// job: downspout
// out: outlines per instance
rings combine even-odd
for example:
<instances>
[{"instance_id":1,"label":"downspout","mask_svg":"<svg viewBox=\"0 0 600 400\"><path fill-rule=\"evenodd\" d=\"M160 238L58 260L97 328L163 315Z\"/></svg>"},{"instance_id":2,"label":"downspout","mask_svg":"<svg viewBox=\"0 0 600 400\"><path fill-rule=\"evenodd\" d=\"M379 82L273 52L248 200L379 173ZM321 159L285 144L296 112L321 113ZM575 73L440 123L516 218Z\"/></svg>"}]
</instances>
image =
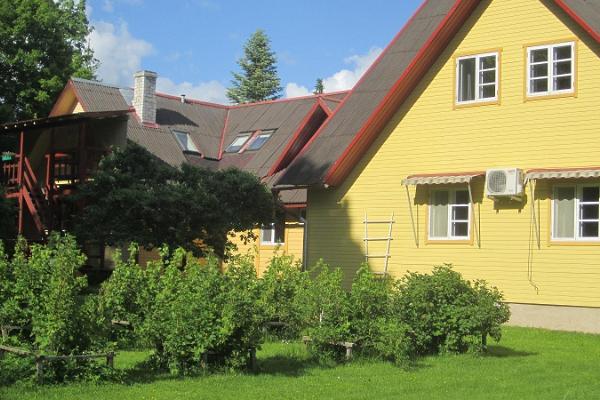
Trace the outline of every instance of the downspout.
<instances>
[{"instance_id":1,"label":"downspout","mask_svg":"<svg viewBox=\"0 0 600 400\"><path fill-rule=\"evenodd\" d=\"M307 218L303 218L301 214L299 217L299 221L303 224L303 244L302 265L302 271L306 271L307 270L307 266L308 260L307 262L308 252L308 223Z\"/></svg>"}]
</instances>

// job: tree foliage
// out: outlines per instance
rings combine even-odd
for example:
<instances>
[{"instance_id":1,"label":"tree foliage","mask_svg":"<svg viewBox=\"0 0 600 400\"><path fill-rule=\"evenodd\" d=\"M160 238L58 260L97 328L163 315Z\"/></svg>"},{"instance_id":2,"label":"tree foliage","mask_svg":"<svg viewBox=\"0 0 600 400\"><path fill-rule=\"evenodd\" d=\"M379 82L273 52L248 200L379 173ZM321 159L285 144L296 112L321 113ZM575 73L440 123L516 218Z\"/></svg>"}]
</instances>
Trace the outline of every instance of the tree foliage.
<instances>
[{"instance_id":1,"label":"tree foliage","mask_svg":"<svg viewBox=\"0 0 600 400\"><path fill-rule=\"evenodd\" d=\"M101 161L98 169L91 180L80 186L79 193L73 197L74 201L84 205L75 220L74 231L79 240L101 240L110 245L128 245L131 241L147 248L153 248L166 244L172 248L182 247L197 254L204 253L209 246L221 255L225 252L229 231L249 231L258 225L271 222L275 203L270 191L255 175L235 169L213 171L185 164L179 169L168 166L138 145L131 144L122 149L117 149Z\"/></svg>"},{"instance_id":2,"label":"tree foliage","mask_svg":"<svg viewBox=\"0 0 600 400\"><path fill-rule=\"evenodd\" d=\"M257 30L250 38L244 46L244 56L237 61L242 71L241 73L233 73L232 87L228 89L227 95L230 100L235 103L246 103L277 99L281 96L282 87L280 85L280 79L277 72L276 59L275 53L271 50L269 38L263 30Z\"/></svg>"},{"instance_id":3,"label":"tree foliage","mask_svg":"<svg viewBox=\"0 0 600 400\"><path fill-rule=\"evenodd\" d=\"M16 205L14 201L5 197L5 192L4 188L0 184L0 240L5 239L12 239L15 237L16 229L15 230L16 222Z\"/></svg>"},{"instance_id":4,"label":"tree foliage","mask_svg":"<svg viewBox=\"0 0 600 400\"><path fill-rule=\"evenodd\" d=\"M313 93L314 95L323 94L324 92L324 86L323 79L319 78L316 81L315 87Z\"/></svg>"},{"instance_id":5,"label":"tree foliage","mask_svg":"<svg viewBox=\"0 0 600 400\"><path fill-rule=\"evenodd\" d=\"M0 122L44 116L48 114L55 99L71 76L93 78L97 64L87 39L91 30L85 12L86 0L15 0L7 1L0 1Z\"/></svg>"}]
</instances>

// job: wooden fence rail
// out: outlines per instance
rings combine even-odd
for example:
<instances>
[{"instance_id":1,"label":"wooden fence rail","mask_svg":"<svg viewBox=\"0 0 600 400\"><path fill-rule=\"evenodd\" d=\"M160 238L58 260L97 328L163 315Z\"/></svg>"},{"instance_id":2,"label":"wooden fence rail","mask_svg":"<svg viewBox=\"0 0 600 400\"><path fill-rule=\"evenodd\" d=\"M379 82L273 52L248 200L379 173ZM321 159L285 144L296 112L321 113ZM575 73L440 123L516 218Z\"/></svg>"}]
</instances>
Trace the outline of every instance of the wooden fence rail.
<instances>
[{"instance_id":1,"label":"wooden fence rail","mask_svg":"<svg viewBox=\"0 0 600 400\"><path fill-rule=\"evenodd\" d=\"M76 355L40 355L28 350L10 346L0 345L0 359L4 357L5 353L9 353L25 357L33 357L36 364L36 379L39 384L43 383L44 363L49 361L62 360L79 360L100 359L98 358L106 359L107 367L114 368L114 359L116 354L112 352L96 354Z\"/></svg>"}]
</instances>

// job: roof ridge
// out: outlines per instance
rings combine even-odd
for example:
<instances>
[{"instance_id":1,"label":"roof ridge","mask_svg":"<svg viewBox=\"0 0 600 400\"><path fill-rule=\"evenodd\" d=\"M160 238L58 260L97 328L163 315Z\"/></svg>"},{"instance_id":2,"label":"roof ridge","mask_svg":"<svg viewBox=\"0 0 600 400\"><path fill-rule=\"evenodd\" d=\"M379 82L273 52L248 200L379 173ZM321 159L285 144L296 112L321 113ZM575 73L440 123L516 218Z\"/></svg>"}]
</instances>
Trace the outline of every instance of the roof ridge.
<instances>
[{"instance_id":1,"label":"roof ridge","mask_svg":"<svg viewBox=\"0 0 600 400\"><path fill-rule=\"evenodd\" d=\"M88 79L76 77L71 77L70 79L75 82L90 84L112 88L119 89L132 89L127 87L119 86L114 84L110 84L103 82L95 80Z\"/></svg>"}]
</instances>

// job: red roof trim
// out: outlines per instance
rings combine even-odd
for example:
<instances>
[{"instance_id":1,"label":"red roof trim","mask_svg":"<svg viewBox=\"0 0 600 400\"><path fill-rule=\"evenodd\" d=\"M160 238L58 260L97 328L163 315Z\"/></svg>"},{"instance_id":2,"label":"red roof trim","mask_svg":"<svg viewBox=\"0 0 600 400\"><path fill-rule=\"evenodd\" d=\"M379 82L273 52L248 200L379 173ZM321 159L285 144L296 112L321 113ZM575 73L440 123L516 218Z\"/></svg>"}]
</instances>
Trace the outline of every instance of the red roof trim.
<instances>
[{"instance_id":1,"label":"red roof trim","mask_svg":"<svg viewBox=\"0 0 600 400\"><path fill-rule=\"evenodd\" d=\"M463 21L470 16L471 12L480 2L476 0L457 0L449 12L419 51L409 66L380 103L343 153L329 169L324 179L324 184L333 186L340 183L366 151L387 120L396 111L396 104L403 100L402 95L406 98L412 91L411 83L414 87L425 74L446 45L446 41L453 37ZM431 0L427 0L405 26L397 37L407 28L425 4ZM342 108L343 104L335 110ZM404 89L401 93L400 89Z\"/></svg>"},{"instance_id":2,"label":"red roof trim","mask_svg":"<svg viewBox=\"0 0 600 400\"><path fill-rule=\"evenodd\" d=\"M268 172L266 176L271 176L277 172L280 168L283 161L287 156L289 152L304 130L304 129L314 114L320 106L319 102L315 102L315 103L308 112L301 122L299 126L286 146L284 150L277 159Z\"/></svg>"},{"instance_id":3,"label":"red roof trim","mask_svg":"<svg viewBox=\"0 0 600 400\"><path fill-rule=\"evenodd\" d=\"M229 122L229 117L230 111L228 108L226 115L223 129L222 130L220 144L219 148L218 157L219 161L222 158L224 142Z\"/></svg>"},{"instance_id":4,"label":"red roof trim","mask_svg":"<svg viewBox=\"0 0 600 400\"><path fill-rule=\"evenodd\" d=\"M562 0L555 0L555 3L566 13L577 23L595 40L600 43L600 33L597 32L590 26L571 8Z\"/></svg>"},{"instance_id":5,"label":"red roof trim","mask_svg":"<svg viewBox=\"0 0 600 400\"><path fill-rule=\"evenodd\" d=\"M286 203L282 206L287 209L297 209L306 208L308 204L304 203Z\"/></svg>"},{"instance_id":6,"label":"red roof trim","mask_svg":"<svg viewBox=\"0 0 600 400\"><path fill-rule=\"evenodd\" d=\"M320 98L322 97L318 98L318 103L326 114L327 114L328 117L332 115L332 111L322 98Z\"/></svg>"},{"instance_id":7,"label":"red roof trim","mask_svg":"<svg viewBox=\"0 0 600 400\"><path fill-rule=\"evenodd\" d=\"M294 101L311 99L334 95L339 94L349 93L351 91L345 90L347 91L340 91L323 94L311 95L280 99L270 100L259 102L248 103L231 105L227 107L234 108L241 108L259 105L263 105L276 103L280 103Z\"/></svg>"}]
</instances>

